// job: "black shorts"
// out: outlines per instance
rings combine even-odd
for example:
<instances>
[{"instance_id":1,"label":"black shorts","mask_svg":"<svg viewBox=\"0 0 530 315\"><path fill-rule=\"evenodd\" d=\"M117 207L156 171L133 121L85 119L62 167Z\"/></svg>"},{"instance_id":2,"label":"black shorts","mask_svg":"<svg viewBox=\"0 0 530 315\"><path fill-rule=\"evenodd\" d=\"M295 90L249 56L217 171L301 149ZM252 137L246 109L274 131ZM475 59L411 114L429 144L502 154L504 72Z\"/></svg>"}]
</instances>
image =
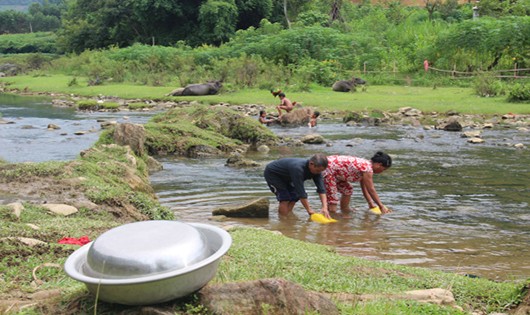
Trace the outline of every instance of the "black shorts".
<instances>
[{"instance_id":1,"label":"black shorts","mask_svg":"<svg viewBox=\"0 0 530 315\"><path fill-rule=\"evenodd\" d=\"M299 198L298 194L297 194L293 185L275 177L265 172L265 178L268 185L271 191L275 194L278 201L283 201L298 202Z\"/></svg>"}]
</instances>

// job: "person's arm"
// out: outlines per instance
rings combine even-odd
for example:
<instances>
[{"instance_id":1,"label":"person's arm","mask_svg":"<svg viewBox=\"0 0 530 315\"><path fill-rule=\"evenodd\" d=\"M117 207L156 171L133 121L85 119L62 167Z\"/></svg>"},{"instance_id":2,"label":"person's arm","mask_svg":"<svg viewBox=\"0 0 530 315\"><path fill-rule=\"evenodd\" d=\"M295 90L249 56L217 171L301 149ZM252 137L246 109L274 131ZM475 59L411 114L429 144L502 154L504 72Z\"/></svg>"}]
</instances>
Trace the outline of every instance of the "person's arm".
<instances>
[{"instance_id":1,"label":"person's arm","mask_svg":"<svg viewBox=\"0 0 530 315\"><path fill-rule=\"evenodd\" d=\"M322 206L321 210L322 214L329 219L330 217L328 209L328 203L327 199L325 186L324 181L324 176L321 174L319 174L315 176L314 175L313 180L317 188L317 192L321 201Z\"/></svg>"},{"instance_id":2,"label":"person's arm","mask_svg":"<svg viewBox=\"0 0 530 315\"><path fill-rule=\"evenodd\" d=\"M329 219L331 218L328 210L327 203L327 197L325 193L319 193L319 195L321 202L322 205L321 212L325 217Z\"/></svg>"},{"instance_id":3,"label":"person's arm","mask_svg":"<svg viewBox=\"0 0 530 315\"><path fill-rule=\"evenodd\" d=\"M372 203L372 205L374 201L379 207L382 213L387 213L391 212L390 210L383 205L375 189L373 182L373 173L369 172L364 172L362 176L361 183L362 188L364 185L363 192L363 196L365 188L369 198L371 198ZM368 196L365 196L365 198L369 204L370 206L370 199L366 198Z\"/></svg>"},{"instance_id":4,"label":"person's arm","mask_svg":"<svg viewBox=\"0 0 530 315\"><path fill-rule=\"evenodd\" d=\"M300 198L300 201L306 210L307 212L310 216L315 213L311 208L307 198Z\"/></svg>"}]
</instances>

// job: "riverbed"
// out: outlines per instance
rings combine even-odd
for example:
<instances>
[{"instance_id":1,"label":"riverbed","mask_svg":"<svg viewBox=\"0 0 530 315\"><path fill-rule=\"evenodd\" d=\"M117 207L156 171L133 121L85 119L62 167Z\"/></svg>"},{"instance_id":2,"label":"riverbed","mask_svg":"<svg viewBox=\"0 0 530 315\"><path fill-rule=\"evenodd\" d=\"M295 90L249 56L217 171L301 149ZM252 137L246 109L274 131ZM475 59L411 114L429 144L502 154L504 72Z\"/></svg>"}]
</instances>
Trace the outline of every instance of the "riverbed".
<instances>
[{"instance_id":1,"label":"riverbed","mask_svg":"<svg viewBox=\"0 0 530 315\"><path fill-rule=\"evenodd\" d=\"M151 180L162 204L174 210L179 220L191 222L210 222L211 211L221 205L242 203L266 196L271 202L270 217L266 219L230 219L222 224L253 226L278 231L293 238L333 246L340 253L372 259L474 275L497 280L525 279L530 277L530 188L530 156L527 149L517 149L509 144L523 143L527 148L530 144L530 134L513 128L483 130L484 144L470 144L458 133L407 126L347 126L338 121L323 121L315 128L302 127L288 128L276 126L270 127L277 135L297 138L310 133L317 133L325 137L327 143L322 145L282 146L265 153L256 152L249 154L249 158L261 163L259 167L240 169L225 166L226 159L197 159L158 157L165 169L152 175ZM277 204L261 175L265 164L280 157L308 157L316 152L353 155L369 158L379 149L393 156L393 167L385 172L374 176L375 185L383 202L394 211L390 215L378 216L369 213L359 188L354 193L351 204L356 210L351 219L344 219L337 215L338 223L322 225L309 221L305 210L299 205L295 208L293 217L279 220L276 212ZM0 95L0 110L4 120L15 123L0 125L0 157L10 162L61 160L73 159L95 142L101 131L98 120L110 120L144 123L153 113L118 112L114 113L82 113L67 109L52 107L48 99ZM318 198L311 183L307 181L306 185L313 207L318 207ZM60 130L47 130L50 123L60 126ZM74 135L79 130L88 131L82 135Z\"/></svg>"}]
</instances>

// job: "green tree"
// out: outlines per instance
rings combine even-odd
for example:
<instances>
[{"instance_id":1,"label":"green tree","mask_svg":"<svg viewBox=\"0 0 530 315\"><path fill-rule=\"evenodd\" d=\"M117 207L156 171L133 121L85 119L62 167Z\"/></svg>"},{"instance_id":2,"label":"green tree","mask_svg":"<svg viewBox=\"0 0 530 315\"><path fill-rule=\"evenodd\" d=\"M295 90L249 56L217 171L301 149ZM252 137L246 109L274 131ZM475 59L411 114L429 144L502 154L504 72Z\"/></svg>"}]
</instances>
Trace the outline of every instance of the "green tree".
<instances>
[{"instance_id":1,"label":"green tree","mask_svg":"<svg viewBox=\"0 0 530 315\"><path fill-rule=\"evenodd\" d=\"M212 43L217 45L228 40L235 32L238 15L238 12L234 0L208 0L203 4L201 6L199 12L199 24L200 33L199 37L207 43Z\"/></svg>"},{"instance_id":2,"label":"green tree","mask_svg":"<svg viewBox=\"0 0 530 315\"><path fill-rule=\"evenodd\" d=\"M111 45L128 46L136 42L167 45L191 35L197 27L197 9L194 1L190 0L175 1L169 0L78 0L70 6L63 20L63 28L60 33L61 39L67 51L74 51L79 52L88 49L107 47Z\"/></svg>"},{"instance_id":3,"label":"green tree","mask_svg":"<svg viewBox=\"0 0 530 315\"><path fill-rule=\"evenodd\" d=\"M0 34L19 33L26 33L30 31L30 25L29 16L25 13L12 10L5 11L0 11Z\"/></svg>"},{"instance_id":4,"label":"green tree","mask_svg":"<svg viewBox=\"0 0 530 315\"><path fill-rule=\"evenodd\" d=\"M435 46L440 55L447 66L454 64L458 65L462 68L481 68L491 70L501 64L504 66L512 66L514 61L517 60L520 66L528 66L530 59L530 17L527 16L523 17L514 17L499 19L484 17L474 21L468 20L458 24L454 24L439 36Z\"/></svg>"},{"instance_id":5,"label":"green tree","mask_svg":"<svg viewBox=\"0 0 530 315\"><path fill-rule=\"evenodd\" d=\"M272 16L272 12L273 6L272 0L236 0L235 3L237 7L239 18L238 16L237 29L246 29L251 26L257 27L262 19L268 19Z\"/></svg>"},{"instance_id":6,"label":"green tree","mask_svg":"<svg viewBox=\"0 0 530 315\"><path fill-rule=\"evenodd\" d=\"M482 16L488 16L497 17L515 15L519 16L530 15L530 0L482 0L478 3L479 13Z\"/></svg>"}]
</instances>

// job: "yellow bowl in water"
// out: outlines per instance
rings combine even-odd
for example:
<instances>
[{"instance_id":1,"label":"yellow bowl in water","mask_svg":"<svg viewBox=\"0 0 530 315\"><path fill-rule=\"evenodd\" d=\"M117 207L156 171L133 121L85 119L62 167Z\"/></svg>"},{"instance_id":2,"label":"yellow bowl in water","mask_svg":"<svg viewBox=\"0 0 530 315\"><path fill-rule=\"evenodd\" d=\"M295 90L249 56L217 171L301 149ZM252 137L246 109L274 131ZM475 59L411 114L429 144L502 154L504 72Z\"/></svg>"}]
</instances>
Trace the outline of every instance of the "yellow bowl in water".
<instances>
[{"instance_id":1,"label":"yellow bowl in water","mask_svg":"<svg viewBox=\"0 0 530 315\"><path fill-rule=\"evenodd\" d=\"M329 219L324 216L323 214L319 213L315 213L311 215L311 219L313 222L322 223L324 224L337 222L337 220L333 219Z\"/></svg>"},{"instance_id":2,"label":"yellow bowl in water","mask_svg":"<svg viewBox=\"0 0 530 315\"><path fill-rule=\"evenodd\" d=\"M369 209L372 213L379 215L383 214L382 213L379 207L377 206L374 207Z\"/></svg>"}]
</instances>

